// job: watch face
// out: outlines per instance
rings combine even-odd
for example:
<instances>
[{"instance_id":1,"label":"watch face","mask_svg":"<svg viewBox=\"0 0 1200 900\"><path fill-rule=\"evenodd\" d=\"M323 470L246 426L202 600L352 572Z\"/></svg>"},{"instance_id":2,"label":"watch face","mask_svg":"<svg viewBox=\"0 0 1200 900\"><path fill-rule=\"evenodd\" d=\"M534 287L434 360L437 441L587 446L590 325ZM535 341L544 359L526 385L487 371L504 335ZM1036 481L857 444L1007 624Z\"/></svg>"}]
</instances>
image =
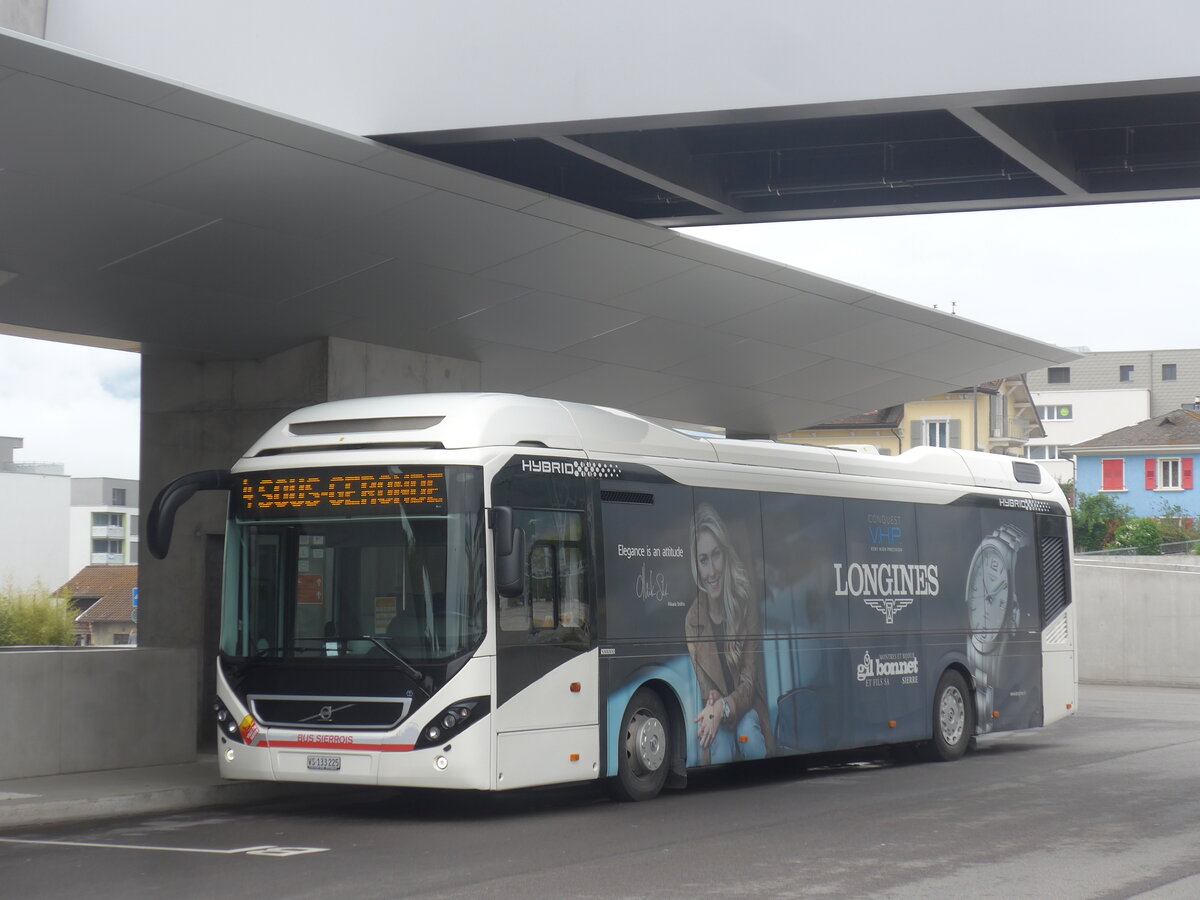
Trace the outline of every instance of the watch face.
<instances>
[{"instance_id":1,"label":"watch face","mask_svg":"<svg viewBox=\"0 0 1200 900\"><path fill-rule=\"evenodd\" d=\"M969 575L967 594L970 627L976 644L982 649L988 649L995 641L1007 615L1009 598L1008 569L1001 551L996 547L985 543L976 555Z\"/></svg>"}]
</instances>

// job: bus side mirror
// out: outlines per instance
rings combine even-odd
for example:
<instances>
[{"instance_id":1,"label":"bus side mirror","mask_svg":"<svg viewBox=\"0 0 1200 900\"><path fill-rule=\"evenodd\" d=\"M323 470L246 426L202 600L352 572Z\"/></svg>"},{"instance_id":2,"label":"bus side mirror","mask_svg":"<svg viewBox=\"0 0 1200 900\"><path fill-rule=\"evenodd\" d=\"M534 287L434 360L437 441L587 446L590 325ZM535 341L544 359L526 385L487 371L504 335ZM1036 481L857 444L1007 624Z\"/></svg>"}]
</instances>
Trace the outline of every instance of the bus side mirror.
<instances>
[{"instance_id":1,"label":"bus side mirror","mask_svg":"<svg viewBox=\"0 0 1200 900\"><path fill-rule=\"evenodd\" d=\"M521 597L524 593L524 573L525 539L523 531L514 527L512 509L508 507L496 507L490 510L489 524L493 531L493 541L495 553L495 571L497 592L502 596L508 598Z\"/></svg>"},{"instance_id":2,"label":"bus side mirror","mask_svg":"<svg viewBox=\"0 0 1200 900\"><path fill-rule=\"evenodd\" d=\"M208 470L182 476L169 483L159 491L152 504L148 515L145 536L147 548L156 559L166 558L170 545L176 513L198 490L229 490L232 482L231 474L225 470Z\"/></svg>"}]
</instances>

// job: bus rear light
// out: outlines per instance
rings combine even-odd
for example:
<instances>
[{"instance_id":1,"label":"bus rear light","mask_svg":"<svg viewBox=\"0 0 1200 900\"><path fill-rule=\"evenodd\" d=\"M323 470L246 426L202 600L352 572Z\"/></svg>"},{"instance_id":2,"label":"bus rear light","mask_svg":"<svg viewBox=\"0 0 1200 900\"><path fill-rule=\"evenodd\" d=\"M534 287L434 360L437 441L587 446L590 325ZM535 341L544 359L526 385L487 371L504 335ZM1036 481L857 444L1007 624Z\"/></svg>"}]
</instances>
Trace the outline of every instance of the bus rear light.
<instances>
[{"instance_id":1,"label":"bus rear light","mask_svg":"<svg viewBox=\"0 0 1200 900\"><path fill-rule=\"evenodd\" d=\"M572 762L578 762L580 759L580 753L571 753L568 759Z\"/></svg>"},{"instance_id":2,"label":"bus rear light","mask_svg":"<svg viewBox=\"0 0 1200 900\"><path fill-rule=\"evenodd\" d=\"M888 723L888 727L893 729L897 727L897 722L894 720L890 720Z\"/></svg>"},{"instance_id":3,"label":"bus rear light","mask_svg":"<svg viewBox=\"0 0 1200 900\"><path fill-rule=\"evenodd\" d=\"M749 737L745 735L741 735L739 738L739 743L745 744L749 742Z\"/></svg>"},{"instance_id":4,"label":"bus rear light","mask_svg":"<svg viewBox=\"0 0 1200 900\"><path fill-rule=\"evenodd\" d=\"M1067 704L1066 702L1066 708L1067 710L1071 710L1073 708L1073 704L1068 702Z\"/></svg>"},{"instance_id":5,"label":"bus rear light","mask_svg":"<svg viewBox=\"0 0 1200 900\"><path fill-rule=\"evenodd\" d=\"M995 718L1000 718L1000 712L998 711L993 711L992 715L994 719Z\"/></svg>"},{"instance_id":6,"label":"bus rear light","mask_svg":"<svg viewBox=\"0 0 1200 900\"><path fill-rule=\"evenodd\" d=\"M570 685L570 691L574 693L580 693L582 688L581 683L579 682L572 682Z\"/></svg>"}]
</instances>

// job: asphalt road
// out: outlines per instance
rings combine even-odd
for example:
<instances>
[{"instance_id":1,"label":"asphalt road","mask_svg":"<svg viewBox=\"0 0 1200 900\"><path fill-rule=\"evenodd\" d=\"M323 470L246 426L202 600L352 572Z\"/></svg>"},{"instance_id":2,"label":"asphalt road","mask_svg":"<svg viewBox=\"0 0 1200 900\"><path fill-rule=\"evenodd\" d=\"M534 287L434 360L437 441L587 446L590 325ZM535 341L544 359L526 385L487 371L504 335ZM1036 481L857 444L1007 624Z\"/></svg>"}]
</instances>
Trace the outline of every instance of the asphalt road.
<instances>
[{"instance_id":1,"label":"asphalt road","mask_svg":"<svg viewBox=\"0 0 1200 900\"><path fill-rule=\"evenodd\" d=\"M808 769L782 762L694 776L688 789L642 804L612 804L595 785L485 796L390 790L360 790L315 804L217 810L0 834L0 897L174 898L215 897L327 898L332 897L542 898L811 897L930 898L950 897L1189 898L1200 896L1200 691L1084 686L1078 715L1049 729L981 738L975 752L953 764L900 764L884 761L846 762Z\"/></svg>"}]
</instances>

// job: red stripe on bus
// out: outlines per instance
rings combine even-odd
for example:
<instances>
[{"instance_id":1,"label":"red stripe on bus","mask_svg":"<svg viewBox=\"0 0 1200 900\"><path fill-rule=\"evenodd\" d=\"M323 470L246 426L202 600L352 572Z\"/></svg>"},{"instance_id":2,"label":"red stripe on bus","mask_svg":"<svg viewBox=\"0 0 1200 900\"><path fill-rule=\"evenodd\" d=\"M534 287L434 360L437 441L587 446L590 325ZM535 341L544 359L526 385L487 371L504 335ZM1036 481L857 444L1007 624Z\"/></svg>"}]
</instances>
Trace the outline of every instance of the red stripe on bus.
<instances>
[{"instance_id":1,"label":"red stripe on bus","mask_svg":"<svg viewBox=\"0 0 1200 900\"><path fill-rule=\"evenodd\" d=\"M303 748L308 750L333 752L348 751L405 752L415 750L415 745L357 744L332 744L292 741L263 741L260 746L271 748Z\"/></svg>"}]
</instances>

